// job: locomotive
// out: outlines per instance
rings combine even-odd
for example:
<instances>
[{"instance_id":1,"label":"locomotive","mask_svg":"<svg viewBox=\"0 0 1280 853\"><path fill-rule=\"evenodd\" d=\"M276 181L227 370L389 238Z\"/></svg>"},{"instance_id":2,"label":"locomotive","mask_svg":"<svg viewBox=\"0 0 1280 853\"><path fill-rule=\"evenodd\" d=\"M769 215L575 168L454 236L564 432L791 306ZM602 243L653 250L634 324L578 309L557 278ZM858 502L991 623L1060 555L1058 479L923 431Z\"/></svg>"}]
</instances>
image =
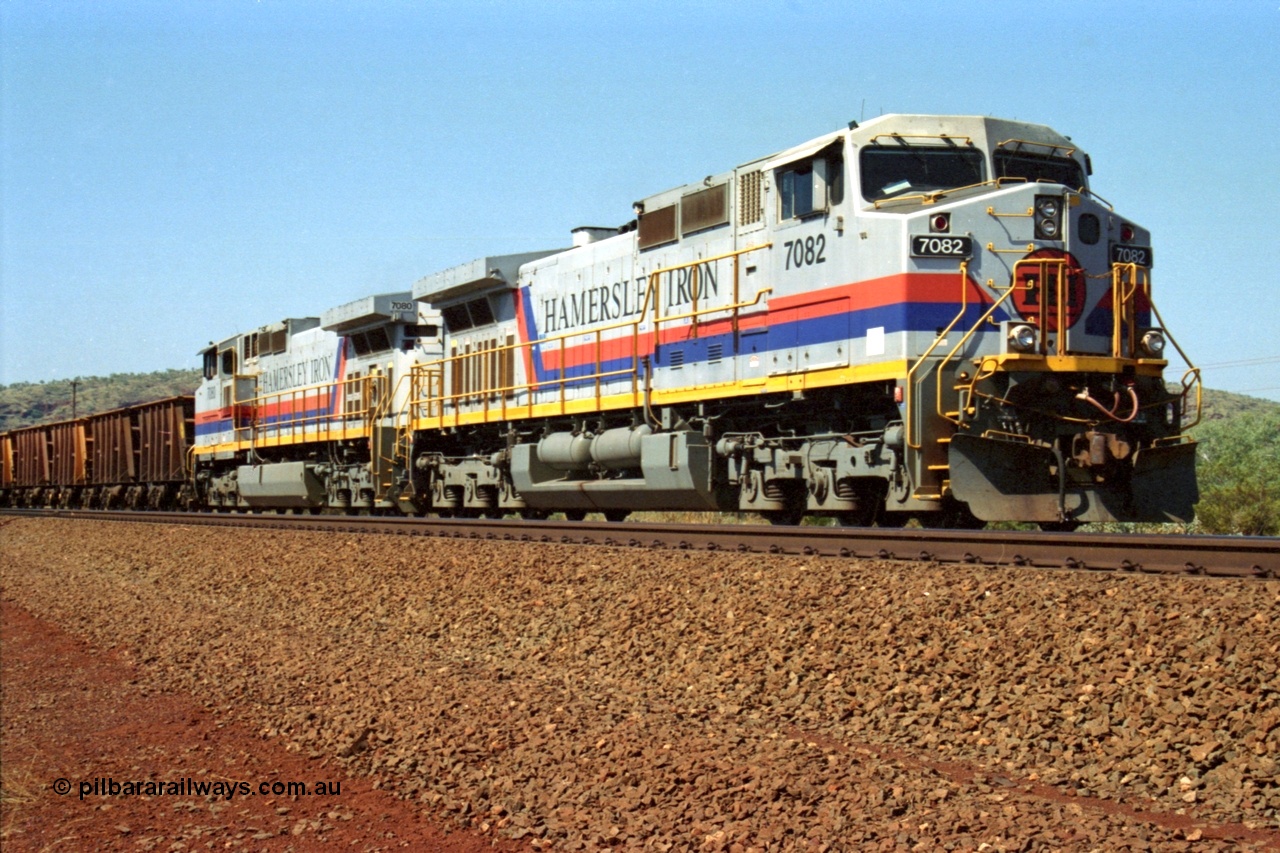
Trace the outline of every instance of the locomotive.
<instances>
[{"instance_id":1,"label":"locomotive","mask_svg":"<svg viewBox=\"0 0 1280 853\"><path fill-rule=\"evenodd\" d=\"M1044 126L987 117L887 115L641 199L625 226L576 228L570 247L481 258L428 275L403 292L378 295L227 338L204 349L182 469L149 501L194 509L378 512L480 516L602 513L613 521L639 510L750 511L790 525L811 514L853 525L975 527L999 519L1065 530L1086 522L1191 520L1196 502L1195 443L1185 432L1200 416L1200 376L1196 367L1167 384L1165 348L1177 345L1151 299L1151 235L1090 190L1091 159L1068 138ZM5 475L0 501L31 502L34 484L20 475L14 433L3 437ZM76 503L76 487L65 484L37 499Z\"/></svg>"}]
</instances>

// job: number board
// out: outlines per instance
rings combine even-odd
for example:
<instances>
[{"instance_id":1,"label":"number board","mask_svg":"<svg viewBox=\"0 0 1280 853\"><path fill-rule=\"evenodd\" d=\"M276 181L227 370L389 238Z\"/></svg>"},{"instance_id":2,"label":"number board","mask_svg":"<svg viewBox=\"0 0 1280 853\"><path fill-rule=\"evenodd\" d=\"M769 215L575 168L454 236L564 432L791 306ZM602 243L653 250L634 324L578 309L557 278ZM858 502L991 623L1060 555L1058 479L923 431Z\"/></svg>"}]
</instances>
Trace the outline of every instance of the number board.
<instances>
[{"instance_id":1,"label":"number board","mask_svg":"<svg viewBox=\"0 0 1280 853\"><path fill-rule=\"evenodd\" d=\"M972 238L966 236L932 235L912 235L911 240L911 256L918 257L968 258L972 256Z\"/></svg>"},{"instance_id":2,"label":"number board","mask_svg":"<svg viewBox=\"0 0 1280 853\"><path fill-rule=\"evenodd\" d=\"M1150 268L1153 266L1153 254L1151 246L1144 246L1117 244L1111 244L1111 263L1116 264L1135 264L1139 266Z\"/></svg>"}]
</instances>

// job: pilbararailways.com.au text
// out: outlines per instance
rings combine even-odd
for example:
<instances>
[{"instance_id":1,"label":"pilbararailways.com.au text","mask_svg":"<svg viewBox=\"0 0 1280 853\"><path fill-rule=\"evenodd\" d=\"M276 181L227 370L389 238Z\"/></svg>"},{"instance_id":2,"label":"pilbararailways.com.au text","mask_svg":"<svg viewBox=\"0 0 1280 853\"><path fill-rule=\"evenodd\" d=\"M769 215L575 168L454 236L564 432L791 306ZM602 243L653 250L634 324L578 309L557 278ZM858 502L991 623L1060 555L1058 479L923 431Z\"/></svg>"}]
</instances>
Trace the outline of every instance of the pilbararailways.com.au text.
<instances>
[{"instance_id":1,"label":"pilbararailways.com.au text","mask_svg":"<svg viewBox=\"0 0 1280 853\"><path fill-rule=\"evenodd\" d=\"M89 780L81 780L77 785L80 800L90 797L167 796L210 797L229 800L239 797L259 795L270 796L337 796L341 794L341 781L319 781L311 783L299 781L264 781L254 785L246 781L216 780L199 780L189 777L175 781L135 780L119 781L111 777L100 777ZM62 778L54 781L53 789L60 794L70 793L72 787L69 780Z\"/></svg>"}]
</instances>

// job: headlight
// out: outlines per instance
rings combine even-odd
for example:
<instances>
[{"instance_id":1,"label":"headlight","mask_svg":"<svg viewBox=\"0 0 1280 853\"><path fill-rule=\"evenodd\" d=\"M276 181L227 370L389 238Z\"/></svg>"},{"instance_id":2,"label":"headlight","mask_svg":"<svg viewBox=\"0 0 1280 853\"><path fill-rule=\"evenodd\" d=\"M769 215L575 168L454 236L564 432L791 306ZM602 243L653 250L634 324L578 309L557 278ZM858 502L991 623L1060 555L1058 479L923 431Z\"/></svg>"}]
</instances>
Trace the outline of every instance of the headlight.
<instances>
[{"instance_id":1,"label":"headlight","mask_svg":"<svg viewBox=\"0 0 1280 853\"><path fill-rule=\"evenodd\" d=\"M1155 357L1159 357L1162 353L1165 346L1165 339L1162 333L1157 330L1151 330L1143 334L1140 343L1142 349L1148 354Z\"/></svg>"},{"instance_id":2,"label":"headlight","mask_svg":"<svg viewBox=\"0 0 1280 853\"><path fill-rule=\"evenodd\" d=\"M1008 344L1010 349L1021 352L1030 352L1036 347L1037 336L1035 328L1029 325L1020 324L1010 328L1008 335Z\"/></svg>"},{"instance_id":3,"label":"headlight","mask_svg":"<svg viewBox=\"0 0 1280 853\"><path fill-rule=\"evenodd\" d=\"M1062 212L1062 201L1060 197L1054 196L1036 196L1034 205L1035 233L1037 239L1057 240L1061 238L1062 226L1061 222Z\"/></svg>"}]
</instances>

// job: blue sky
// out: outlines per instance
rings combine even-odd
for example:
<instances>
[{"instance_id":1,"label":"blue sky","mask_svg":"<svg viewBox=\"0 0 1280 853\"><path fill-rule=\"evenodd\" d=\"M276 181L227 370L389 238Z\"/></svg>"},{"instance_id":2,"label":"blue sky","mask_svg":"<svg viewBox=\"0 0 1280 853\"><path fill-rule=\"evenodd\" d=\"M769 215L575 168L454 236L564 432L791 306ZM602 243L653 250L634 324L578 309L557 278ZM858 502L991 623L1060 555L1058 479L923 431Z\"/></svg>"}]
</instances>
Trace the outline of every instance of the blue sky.
<instances>
[{"instance_id":1,"label":"blue sky","mask_svg":"<svg viewBox=\"0 0 1280 853\"><path fill-rule=\"evenodd\" d=\"M1094 190L1154 233L1156 303L1179 343L1205 371L1207 386L1280 400L1277 194L1280 190L1280 0L1082 2L805 2L556 2L45 2L0 0L0 213L0 383L198 366L195 352L208 341L289 316L307 316L369 293L408 289L426 273L480 256L568 245L570 228L626 222L633 200L834 130L849 120L893 112L987 114L1049 124L1092 154Z\"/></svg>"}]
</instances>

